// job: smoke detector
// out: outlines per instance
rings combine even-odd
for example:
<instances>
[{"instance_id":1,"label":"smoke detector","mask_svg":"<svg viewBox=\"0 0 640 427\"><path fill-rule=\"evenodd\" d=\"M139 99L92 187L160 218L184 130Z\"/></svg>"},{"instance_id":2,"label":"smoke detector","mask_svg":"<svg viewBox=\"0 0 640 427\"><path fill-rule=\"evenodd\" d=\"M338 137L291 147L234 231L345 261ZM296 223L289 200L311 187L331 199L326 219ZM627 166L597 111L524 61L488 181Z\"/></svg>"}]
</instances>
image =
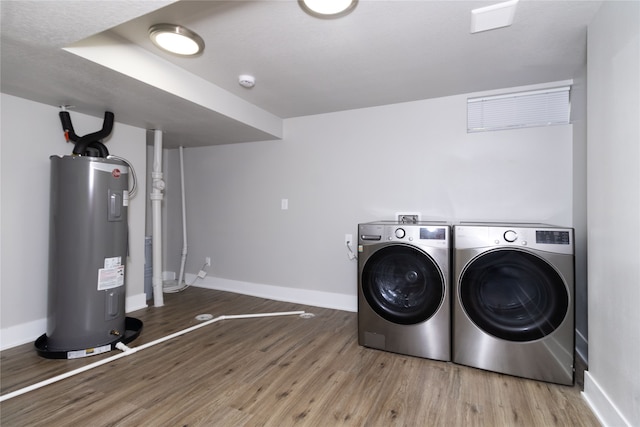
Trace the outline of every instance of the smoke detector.
<instances>
[{"instance_id":1,"label":"smoke detector","mask_svg":"<svg viewBox=\"0 0 640 427\"><path fill-rule=\"evenodd\" d=\"M251 88L255 86L255 79L253 76L249 75L240 75L239 78L239 84L244 87L247 88Z\"/></svg>"}]
</instances>

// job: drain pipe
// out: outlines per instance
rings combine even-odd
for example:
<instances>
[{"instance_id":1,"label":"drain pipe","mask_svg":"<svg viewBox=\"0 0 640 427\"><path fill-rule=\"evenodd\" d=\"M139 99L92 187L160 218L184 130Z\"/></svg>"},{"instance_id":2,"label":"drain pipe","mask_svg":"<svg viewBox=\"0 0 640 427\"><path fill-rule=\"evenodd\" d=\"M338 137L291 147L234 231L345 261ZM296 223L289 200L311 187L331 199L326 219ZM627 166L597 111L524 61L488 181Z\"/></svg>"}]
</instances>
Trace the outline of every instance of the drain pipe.
<instances>
[{"instance_id":1,"label":"drain pipe","mask_svg":"<svg viewBox=\"0 0 640 427\"><path fill-rule=\"evenodd\" d=\"M182 206L182 212L183 244L180 269L177 285L178 287L182 287L183 284L185 265L187 253L187 236L186 213L185 184L184 181L184 165L183 150L183 146L179 146L180 162L181 184Z\"/></svg>"},{"instance_id":2,"label":"drain pipe","mask_svg":"<svg viewBox=\"0 0 640 427\"><path fill-rule=\"evenodd\" d=\"M162 132L159 130L154 130L154 155L152 175L152 191L150 196L152 207L152 220L153 224L152 239L152 279L154 302L154 307L160 307L164 305L163 297L162 262L162 212L161 212L163 196L162 192L165 187L162 170Z\"/></svg>"},{"instance_id":3,"label":"drain pipe","mask_svg":"<svg viewBox=\"0 0 640 427\"><path fill-rule=\"evenodd\" d=\"M76 375L133 354L137 352L164 342L209 325L223 320L257 318L296 315L303 316L306 311L290 311L288 312L258 313L254 314L228 315L223 315L205 322L193 326L169 335L139 346L131 348L120 342L116 344L116 348L122 351L122 352L96 362L48 379L24 388L0 396L0 402L10 399Z\"/></svg>"}]
</instances>

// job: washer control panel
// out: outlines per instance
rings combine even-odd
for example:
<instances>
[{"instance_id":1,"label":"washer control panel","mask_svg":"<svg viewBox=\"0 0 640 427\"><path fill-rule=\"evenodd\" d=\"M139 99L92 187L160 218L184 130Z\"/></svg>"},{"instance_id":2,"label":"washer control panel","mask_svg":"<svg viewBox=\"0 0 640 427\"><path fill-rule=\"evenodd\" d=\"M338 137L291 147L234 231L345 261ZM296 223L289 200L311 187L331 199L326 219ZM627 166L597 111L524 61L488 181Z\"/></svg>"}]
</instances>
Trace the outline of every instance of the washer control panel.
<instances>
[{"instance_id":1,"label":"washer control panel","mask_svg":"<svg viewBox=\"0 0 640 427\"><path fill-rule=\"evenodd\" d=\"M429 246L434 247L448 247L450 235L450 226L438 223L426 223L403 224L395 223L368 223L359 225L359 244L370 244L384 242L403 242Z\"/></svg>"},{"instance_id":2,"label":"washer control panel","mask_svg":"<svg viewBox=\"0 0 640 427\"><path fill-rule=\"evenodd\" d=\"M504 240L508 242L514 242L517 240L518 236L518 235L515 231L511 230L508 230L504 232Z\"/></svg>"}]
</instances>

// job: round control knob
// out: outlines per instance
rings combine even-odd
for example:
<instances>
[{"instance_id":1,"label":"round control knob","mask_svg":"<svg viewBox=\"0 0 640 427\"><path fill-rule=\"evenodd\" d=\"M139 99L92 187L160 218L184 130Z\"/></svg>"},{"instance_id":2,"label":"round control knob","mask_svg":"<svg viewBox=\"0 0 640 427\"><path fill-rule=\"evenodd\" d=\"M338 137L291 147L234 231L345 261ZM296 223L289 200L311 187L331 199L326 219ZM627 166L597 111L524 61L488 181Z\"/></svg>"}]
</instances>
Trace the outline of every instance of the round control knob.
<instances>
[{"instance_id":1,"label":"round control knob","mask_svg":"<svg viewBox=\"0 0 640 427\"><path fill-rule=\"evenodd\" d=\"M400 228L399 228L395 230L395 236L399 239L401 239L405 237L406 233L404 229Z\"/></svg>"},{"instance_id":2,"label":"round control knob","mask_svg":"<svg viewBox=\"0 0 640 427\"><path fill-rule=\"evenodd\" d=\"M514 242L518 237L516 232L512 230L509 230L504 233L504 239L508 242Z\"/></svg>"}]
</instances>

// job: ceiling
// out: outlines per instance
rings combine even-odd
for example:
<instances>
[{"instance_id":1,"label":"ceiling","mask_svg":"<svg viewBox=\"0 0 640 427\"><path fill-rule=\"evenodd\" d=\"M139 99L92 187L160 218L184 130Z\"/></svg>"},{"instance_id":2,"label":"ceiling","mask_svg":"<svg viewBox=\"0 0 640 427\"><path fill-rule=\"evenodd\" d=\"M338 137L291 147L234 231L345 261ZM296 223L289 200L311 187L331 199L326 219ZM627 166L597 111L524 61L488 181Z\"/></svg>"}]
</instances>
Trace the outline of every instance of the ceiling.
<instances>
[{"instance_id":1,"label":"ceiling","mask_svg":"<svg viewBox=\"0 0 640 427\"><path fill-rule=\"evenodd\" d=\"M72 111L102 117L106 109L114 112L117 122L163 131L165 147L214 145L282 138L282 119L474 92L572 79L586 62L586 30L602 1L520 0L512 26L470 34L471 10L500 1L417 0L361 0L351 14L337 19L318 19L306 14L295 0L175 1L168 0L110 1L1 1L0 85L4 93L55 106L72 104ZM205 52L196 58L181 58L160 52L147 38L147 28L156 23L180 24L198 33L206 42ZM248 90L237 83L239 74L255 75L256 86Z\"/></svg>"}]
</instances>

